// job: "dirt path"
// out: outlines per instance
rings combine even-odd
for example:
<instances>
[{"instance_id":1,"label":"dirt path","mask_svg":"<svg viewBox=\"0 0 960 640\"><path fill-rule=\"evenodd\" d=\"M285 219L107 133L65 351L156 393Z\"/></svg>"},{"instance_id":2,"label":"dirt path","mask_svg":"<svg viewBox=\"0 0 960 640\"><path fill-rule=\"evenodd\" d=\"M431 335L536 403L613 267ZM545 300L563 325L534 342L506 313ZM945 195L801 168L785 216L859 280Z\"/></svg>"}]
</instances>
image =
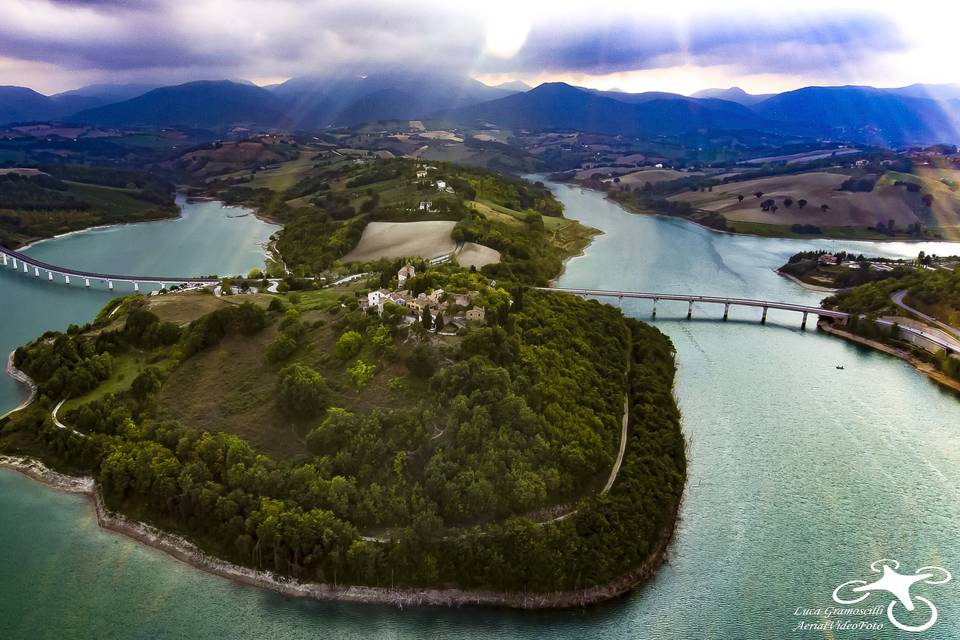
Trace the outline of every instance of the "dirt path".
<instances>
[{"instance_id":1,"label":"dirt path","mask_svg":"<svg viewBox=\"0 0 960 640\"><path fill-rule=\"evenodd\" d=\"M629 395L624 398L624 409L622 422L622 426L619 451L617 458L606 484L600 493L605 494L611 489L616 479L622 464L628 437L629 407Z\"/></svg>"}]
</instances>

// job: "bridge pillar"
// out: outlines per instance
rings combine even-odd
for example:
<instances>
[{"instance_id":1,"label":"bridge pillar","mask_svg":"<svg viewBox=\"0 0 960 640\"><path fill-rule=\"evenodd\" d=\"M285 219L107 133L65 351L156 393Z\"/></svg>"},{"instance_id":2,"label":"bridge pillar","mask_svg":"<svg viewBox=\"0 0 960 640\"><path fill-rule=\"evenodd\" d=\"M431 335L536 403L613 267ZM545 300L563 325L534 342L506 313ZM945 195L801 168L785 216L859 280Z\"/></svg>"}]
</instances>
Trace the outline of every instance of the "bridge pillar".
<instances>
[{"instance_id":1,"label":"bridge pillar","mask_svg":"<svg viewBox=\"0 0 960 640\"><path fill-rule=\"evenodd\" d=\"M161 290L166 288L166 284L163 282L161 282L160 285Z\"/></svg>"},{"instance_id":2,"label":"bridge pillar","mask_svg":"<svg viewBox=\"0 0 960 640\"><path fill-rule=\"evenodd\" d=\"M688 302L688 306L687 319L690 319L692 316L693 301L691 300L689 301Z\"/></svg>"},{"instance_id":3,"label":"bridge pillar","mask_svg":"<svg viewBox=\"0 0 960 640\"><path fill-rule=\"evenodd\" d=\"M723 320L727 320L728 318L729 309L730 305L729 303L725 303L724 306Z\"/></svg>"},{"instance_id":4,"label":"bridge pillar","mask_svg":"<svg viewBox=\"0 0 960 640\"><path fill-rule=\"evenodd\" d=\"M25 273L29 273L29 266L26 262L22 262L23 268L23 272Z\"/></svg>"},{"instance_id":5,"label":"bridge pillar","mask_svg":"<svg viewBox=\"0 0 960 640\"><path fill-rule=\"evenodd\" d=\"M88 289L90 287L90 283L89 278L85 278L85 285Z\"/></svg>"},{"instance_id":6,"label":"bridge pillar","mask_svg":"<svg viewBox=\"0 0 960 640\"><path fill-rule=\"evenodd\" d=\"M766 322L768 307L764 306L762 311L762 315L761 322L764 323Z\"/></svg>"},{"instance_id":7,"label":"bridge pillar","mask_svg":"<svg viewBox=\"0 0 960 640\"><path fill-rule=\"evenodd\" d=\"M658 300L659 299L655 298L653 300L652 317L655 318L656 316L656 309Z\"/></svg>"},{"instance_id":8,"label":"bridge pillar","mask_svg":"<svg viewBox=\"0 0 960 640\"><path fill-rule=\"evenodd\" d=\"M802 317L801 328L801 329L805 329L806 322L807 320L808 312L804 312Z\"/></svg>"},{"instance_id":9,"label":"bridge pillar","mask_svg":"<svg viewBox=\"0 0 960 640\"><path fill-rule=\"evenodd\" d=\"M111 292L114 288L113 282L109 280L108 281L108 287Z\"/></svg>"},{"instance_id":10,"label":"bridge pillar","mask_svg":"<svg viewBox=\"0 0 960 640\"><path fill-rule=\"evenodd\" d=\"M39 277L40 276L39 269L38 267L34 267L35 275L35 277Z\"/></svg>"},{"instance_id":11,"label":"bridge pillar","mask_svg":"<svg viewBox=\"0 0 960 640\"><path fill-rule=\"evenodd\" d=\"M50 271L48 271L48 281L53 281L53 273Z\"/></svg>"},{"instance_id":12,"label":"bridge pillar","mask_svg":"<svg viewBox=\"0 0 960 640\"><path fill-rule=\"evenodd\" d=\"M12 258L13 265L12 263L12 265L15 270L18 270L18 263L16 258Z\"/></svg>"},{"instance_id":13,"label":"bridge pillar","mask_svg":"<svg viewBox=\"0 0 960 640\"><path fill-rule=\"evenodd\" d=\"M139 291L139 284L138 282L134 282L134 289L135 291Z\"/></svg>"},{"instance_id":14,"label":"bridge pillar","mask_svg":"<svg viewBox=\"0 0 960 640\"><path fill-rule=\"evenodd\" d=\"M70 277L68 274L64 274L66 284L70 284Z\"/></svg>"},{"instance_id":15,"label":"bridge pillar","mask_svg":"<svg viewBox=\"0 0 960 640\"><path fill-rule=\"evenodd\" d=\"M4 253L3 256L3 264L5 267L8 266L8 258L7 254Z\"/></svg>"}]
</instances>

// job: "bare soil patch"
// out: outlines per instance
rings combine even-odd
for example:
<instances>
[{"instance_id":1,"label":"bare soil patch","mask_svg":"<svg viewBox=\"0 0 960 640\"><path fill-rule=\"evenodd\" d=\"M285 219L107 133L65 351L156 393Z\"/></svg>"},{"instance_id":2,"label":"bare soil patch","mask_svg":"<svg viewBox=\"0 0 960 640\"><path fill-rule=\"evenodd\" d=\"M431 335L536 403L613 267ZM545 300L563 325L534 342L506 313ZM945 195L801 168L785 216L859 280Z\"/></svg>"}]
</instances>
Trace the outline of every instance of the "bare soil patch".
<instances>
[{"instance_id":1,"label":"bare soil patch","mask_svg":"<svg viewBox=\"0 0 960 640\"><path fill-rule=\"evenodd\" d=\"M422 221L401 223L385 222L372 222L367 225L357 246L342 259L346 262L358 261L363 262L385 258L412 256L431 258L451 253L456 248L456 244L451 237L451 233L456 223L452 221Z\"/></svg>"},{"instance_id":2,"label":"bare soil patch","mask_svg":"<svg viewBox=\"0 0 960 640\"><path fill-rule=\"evenodd\" d=\"M488 264L498 263L501 258L500 252L488 247L471 242L466 242L457 256L457 260L460 265L468 268L472 266L479 270L482 267Z\"/></svg>"}]
</instances>

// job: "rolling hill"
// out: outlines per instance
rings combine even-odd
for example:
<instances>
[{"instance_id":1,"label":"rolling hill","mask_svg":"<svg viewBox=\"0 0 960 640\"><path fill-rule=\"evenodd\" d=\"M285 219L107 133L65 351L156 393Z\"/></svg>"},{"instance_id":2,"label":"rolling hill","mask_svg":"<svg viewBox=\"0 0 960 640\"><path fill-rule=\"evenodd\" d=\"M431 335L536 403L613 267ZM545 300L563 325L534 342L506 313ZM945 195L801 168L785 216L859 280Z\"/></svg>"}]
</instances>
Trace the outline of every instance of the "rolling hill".
<instances>
[{"instance_id":1,"label":"rolling hill","mask_svg":"<svg viewBox=\"0 0 960 640\"><path fill-rule=\"evenodd\" d=\"M305 128L324 127L331 125L348 125L380 120L416 119L432 112L460 107L503 97L517 92L512 89L490 87L470 78L432 73L406 72L382 72L368 75L310 76L293 78L270 89L284 103L285 109L296 126Z\"/></svg>"},{"instance_id":2,"label":"rolling hill","mask_svg":"<svg viewBox=\"0 0 960 640\"><path fill-rule=\"evenodd\" d=\"M847 140L881 144L899 144L933 142L954 142L960 140L960 122L958 104L942 103L933 100L900 95L887 90L856 86L837 87L808 87L770 97L752 107L758 114L772 121L816 124L833 135Z\"/></svg>"},{"instance_id":3,"label":"rolling hill","mask_svg":"<svg viewBox=\"0 0 960 640\"><path fill-rule=\"evenodd\" d=\"M13 86L0 86L0 123L4 123L41 120L58 117L64 115L63 108L50 98L28 88Z\"/></svg>"},{"instance_id":4,"label":"rolling hill","mask_svg":"<svg viewBox=\"0 0 960 640\"><path fill-rule=\"evenodd\" d=\"M690 97L703 98L713 98L737 103L746 106L753 105L770 97L775 94L752 94L748 93L741 88L735 86L726 89L714 88L702 90L695 93Z\"/></svg>"},{"instance_id":5,"label":"rolling hill","mask_svg":"<svg viewBox=\"0 0 960 640\"><path fill-rule=\"evenodd\" d=\"M490 122L507 127L533 129L570 129L598 133L635 135L673 134L700 129L737 129L758 128L765 125L762 119L744 106L728 102L712 100L706 101L683 97L659 97L634 103L625 101L630 93L616 99L604 94L574 87L564 83L547 83L527 92L439 114L440 119L460 123Z\"/></svg>"},{"instance_id":6,"label":"rolling hill","mask_svg":"<svg viewBox=\"0 0 960 640\"><path fill-rule=\"evenodd\" d=\"M226 81L198 81L180 85L155 89L135 98L112 104L81 111L71 116L70 121L119 126L140 125L179 126L204 128L211 127L215 128L235 124L254 124L272 126L284 126L290 123L284 113L284 104L270 91L256 86Z\"/></svg>"}]
</instances>

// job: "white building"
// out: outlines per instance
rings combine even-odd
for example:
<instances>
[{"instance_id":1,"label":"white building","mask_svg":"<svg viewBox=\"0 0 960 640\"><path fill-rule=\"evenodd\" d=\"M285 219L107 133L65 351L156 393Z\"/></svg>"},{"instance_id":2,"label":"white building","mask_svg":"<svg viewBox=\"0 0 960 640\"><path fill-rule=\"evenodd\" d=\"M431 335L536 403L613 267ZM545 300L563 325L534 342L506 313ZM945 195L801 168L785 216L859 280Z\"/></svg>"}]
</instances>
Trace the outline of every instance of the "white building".
<instances>
[{"instance_id":1,"label":"white building","mask_svg":"<svg viewBox=\"0 0 960 640\"><path fill-rule=\"evenodd\" d=\"M411 264L407 264L399 270L397 276L399 285L403 285L408 278L413 278L416 274L415 269Z\"/></svg>"},{"instance_id":2,"label":"white building","mask_svg":"<svg viewBox=\"0 0 960 640\"><path fill-rule=\"evenodd\" d=\"M382 302L389 296L389 292L384 289L379 289L374 291L369 292L367 296L368 307L375 307L382 312Z\"/></svg>"},{"instance_id":3,"label":"white building","mask_svg":"<svg viewBox=\"0 0 960 640\"><path fill-rule=\"evenodd\" d=\"M436 183L436 187L439 191L443 191L446 190L447 186L446 182L443 180L437 180Z\"/></svg>"}]
</instances>

